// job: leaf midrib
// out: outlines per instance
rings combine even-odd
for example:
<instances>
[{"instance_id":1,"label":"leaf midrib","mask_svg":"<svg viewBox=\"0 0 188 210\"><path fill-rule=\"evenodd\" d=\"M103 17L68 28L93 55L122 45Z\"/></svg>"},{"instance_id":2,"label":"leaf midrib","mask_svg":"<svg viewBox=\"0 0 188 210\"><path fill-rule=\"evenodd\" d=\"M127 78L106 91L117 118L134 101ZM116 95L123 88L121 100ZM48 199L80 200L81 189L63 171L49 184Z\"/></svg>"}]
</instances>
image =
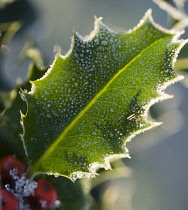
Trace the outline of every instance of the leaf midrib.
<instances>
[{"instance_id":1,"label":"leaf midrib","mask_svg":"<svg viewBox=\"0 0 188 210\"><path fill-rule=\"evenodd\" d=\"M171 36L173 35L169 34L168 35L157 40L152 43L145 48L128 63L113 76L112 78L96 95L80 112L73 120L63 131L59 136L44 153L40 158L32 167L33 168L37 169L40 165L40 164L46 157L50 155L53 150L72 128L80 119L89 109L96 101L107 89L110 84L129 66L143 54L144 52L157 43L158 43Z\"/></svg>"}]
</instances>

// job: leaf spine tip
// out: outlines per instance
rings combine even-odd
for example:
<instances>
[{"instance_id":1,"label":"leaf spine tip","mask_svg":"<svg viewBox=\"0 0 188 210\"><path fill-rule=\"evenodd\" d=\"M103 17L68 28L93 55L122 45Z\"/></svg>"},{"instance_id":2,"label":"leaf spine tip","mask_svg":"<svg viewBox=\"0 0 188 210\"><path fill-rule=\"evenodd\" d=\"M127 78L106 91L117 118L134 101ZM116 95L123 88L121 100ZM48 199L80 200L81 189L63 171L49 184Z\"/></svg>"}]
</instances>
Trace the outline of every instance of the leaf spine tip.
<instances>
[{"instance_id":1,"label":"leaf spine tip","mask_svg":"<svg viewBox=\"0 0 188 210\"><path fill-rule=\"evenodd\" d=\"M77 37L81 40L85 42L91 41L94 37L99 31L100 29L100 25L102 25L104 24L100 21L104 18L100 17L98 19L95 15L94 18L95 19L94 26L94 30L92 31L91 32L89 35L83 36L79 34L79 33L75 31L73 35L73 44L76 36Z\"/></svg>"},{"instance_id":2,"label":"leaf spine tip","mask_svg":"<svg viewBox=\"0 0 188 210\"><path fill-rule=\"evenodd\" d=\"M152 9L150 7L146 12L143 18L143 19L145 18L148 19L146 18L153 19L152 16Z\"/></svg>"},{"instance_id":3,"label":"leaf spine tip","mask_svg":"<svg viewBox=\"0 0 188 210\"><path fill-rule=\"evenodd\" d=\"M61 46L59 45L55 45L53 50L55 55L55 57L57 57L61 56L62 52Z\"/></svg>"},{"instance_id":4,"label":"leaf spine tip","mask_svg":"<svg viewBox=\"0 0 188 210\"><path fill-rule=\"evenodd\" d=\"M99 17L98 19L98 17L94 15L94 18L95 22L102 22L100 21L104 18L103 17Z\"/></svg>"},{"instance_id":5,"label":"leaf spine tip","mask_svg":"<svg viewBox=\"0 0 188 210\"><path fill-rule=\"evenodd\" d=\"M133 33L131 32L135 31L141 27L144 23L148 21L154 23L154 21L152 17L152 9L148 9L145 14L141 19L137 25L133 28L129 30L128 29L128 33Z\"/></svg>"}]
</instances>

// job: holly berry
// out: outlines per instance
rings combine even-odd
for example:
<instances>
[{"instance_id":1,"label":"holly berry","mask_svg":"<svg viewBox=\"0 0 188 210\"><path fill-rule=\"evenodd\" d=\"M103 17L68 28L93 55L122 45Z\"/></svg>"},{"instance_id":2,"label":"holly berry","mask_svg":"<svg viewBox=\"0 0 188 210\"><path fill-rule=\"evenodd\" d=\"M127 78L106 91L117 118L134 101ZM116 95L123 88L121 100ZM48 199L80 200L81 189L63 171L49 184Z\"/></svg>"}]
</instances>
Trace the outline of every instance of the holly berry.
<instances>
[{"instance_id":1,"label":"holly berry","mask_svg":"<svg viewBox=\"0 0 188 210\"><path fill-rule=\"evenodd\" d=\"M54 207L55 203L55 202L58 198L57 193L55 189L52 184L46 181L42 180L37 180L39 181L35 181L38 183L37 187L36 187L34 192L34 196L30 196L28 197L28 201L32 209L33 210L47 210Z\"/></svg>"},{"instance_id":2,"label":"holly berry","mask_svg":"<svg viewBox=\"0 0 188 210\"><path fill-rule=\"evenodd\" d=\"M10 155L8 156L6 156L0 159L0 172L2 179L3 183L10 183L12 178L11 178L10 174L10 170L15 169L17 169L17 175L20 176L22 175L25 169L25 168L22 162L16 158Z\"/></svg>"},{"instance_id":3,"label":"holly berry","mask_svg":"<svg viewBox=\"0 0 188 210\"><path fill-rule=\"evenodd\" d=\"M0 209L3 210L19 210L19 202L15 195L12 192L5 189L0 189Z\"/></svg>"}]
</instances>

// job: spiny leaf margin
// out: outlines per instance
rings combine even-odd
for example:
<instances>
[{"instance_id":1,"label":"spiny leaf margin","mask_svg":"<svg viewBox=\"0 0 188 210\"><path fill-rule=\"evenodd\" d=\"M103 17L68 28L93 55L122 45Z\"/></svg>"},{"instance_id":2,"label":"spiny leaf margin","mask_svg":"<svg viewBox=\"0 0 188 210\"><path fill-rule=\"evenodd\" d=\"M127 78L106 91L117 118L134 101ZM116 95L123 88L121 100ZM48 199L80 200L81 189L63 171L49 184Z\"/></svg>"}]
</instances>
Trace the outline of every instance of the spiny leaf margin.
<instances>
[{"instance_id":1,"label":"spiny leaf margin","mask_svg":"<svg viewBox=\"0 0 188 210\"><path fill-rule=\"evenodd\" d=\"M62 173L57 170L46 170L44 164L42 167L41 164L48 155L57 145L61 139L62 134L59 135L54 142L52 142L49 148L45 151L43 156L38 160L31 160L31 153L29 159L31 167L34 172L43 173L47 173L57 175L62 175L72 179L94 176L96 173L96 168L103 167L110 170L110 160L116 158L129 157L128 152L125 145L127 141L130 141L135 135L160 124L161 123L151 122L147 120L147 116L148 110L153 103L172 97L163 93L164 89L171 84L183 78L182 77L173 75L168 81L163 82L163 85L158 84L155 96L145 103L143 107L139 107L141 113L142 114L138 117L143 119L137 119L138 122L139 120L144 124L138 128L136 128L134 132L130 133L124 141L123 146L125 153L116 152L111 155L109 154L102 158L104 160L99 162L97 161L91 162L85 167L83 167L83 171L78 167L80 169L75 169L75 171L71 171L66 173ZM100 31L100 26L105 27L110 33L119 34L113 32L101 22L101 19L96 19L95 24L95 29L90 35L83 38L77 33L75 33L71 48L65 56L59 55L56 57L51 67L47 72L41 79L32 82L32 88L30 93L24 93L26 98L28 108L34 101L34 97L39 97L37 87L40 87L40 83L45 81L46 78L50 77L55 67L70 58L73 52L75 44L75 39L80 39L80 42L90 42L94 40L97 35ZM135 28L127 33L127 35L133 33L137 30L142 27L142 25L148 21L152 24L154 28L160 32L170 36L172 36L171 43L177 44L176 48L176 52L172 55L172 61L170 61L171 67L173 67L178 53L179 51L187 41L179 40L178 42L177 39L181 34L181 32L174 32L164 29L156 24L153 20L151 16L151 10L149 10L145 16ZM28 155L27 147L28 141L26 141L25 127L27 127L27 120L29 109L25 115L22 114L22 120L24 127L23 139L24 141L25 149ZM138 102L141 93L139 90L132 99L136 105ZM75 156L75 158L79 159L84 157ZM72 122L64 129L68 129ZM131 119L132 114L128 117ZM77 117L75 119L79 120Z\"/></svg>"}]
</instances>

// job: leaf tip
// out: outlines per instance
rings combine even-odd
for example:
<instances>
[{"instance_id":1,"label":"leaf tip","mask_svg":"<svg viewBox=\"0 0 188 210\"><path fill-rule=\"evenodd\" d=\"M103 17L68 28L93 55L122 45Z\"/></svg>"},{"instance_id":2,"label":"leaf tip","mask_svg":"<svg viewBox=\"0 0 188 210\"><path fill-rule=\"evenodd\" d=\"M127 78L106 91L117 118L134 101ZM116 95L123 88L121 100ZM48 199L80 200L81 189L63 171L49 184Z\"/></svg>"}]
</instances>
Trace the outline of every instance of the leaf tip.
<instances>
[{"instance_id":1,"label":"leaf tip","mask_svg":"<svg viewBox=\"0 0 188 210\"><path fill-rule=\"evenodd\" d=\"M60 45L55 45L54 47L54 51L53 49L55 56L56 57L57 57L61 56L62 52L62 49Z\"/></svg>"},{"instance_id":2,"label":"leaf tip","mask_svg":"<svg viewBox=\"0 0 188 210\"><path fill-rule=\"evenodd\" d=\"M146 12L143 18L144 19L153 19L152 16L152 9L150 7Z\"/></svg>"},{"instance_id":3,"label":"leaf tip","mask_svg":"<svg viewBox=\"0 0 188 210\"><path fill-rule=\"evenodd\" d=\"M95 16L94 15L94 20L95 20L94 24L94 28L89 35L83 36L79 34L79 33L74 30L73 33L74 31L73 38L73 44L75 40L75 38L78 38L80 41L87 42L91 41L99 31L100 30L100 26L103 25L104 25L101 20L104 18L100 17L99 18Z\"/></svg>"},{"instance_id":4,"label":"leaf tip","mask_svg":"<svg viewBox=\"0 0 188 210\"><path fill-rule=\"evenodd\" d=\"M152 8L148 9L143 17L137 25L137 27L136 25L133 29L129 30L129 33L131 33L131 32L136 30L142 26L143 24L147 22L151 23L154 27L160 31L161 31L168 34L175 35L175 39L176 39L181 36L184 32L184 30L182 30L178 31L174 29L167 29L156 23L153 18L152 13L152 9L150 9Z\"/></svg>"},{"instance_id":5,"label":"leaf tip","mask_svg":"<svg viewBox=\"0 0 188 210\"><path fill-rule=\"evenodd\" d=\"M98 17L94 15L95 24L100 23L102 22L100 21L104 18L103 17L99 17L98 19Z\"/></svg>"},{"instance_id":6,"label":"leaf tip","mask_svg":"<svg viewBox=\"0 0 188 210\"><path fill-rule=\"evenodd\" d=\"M154 22L152 16L152 9L151 8L147 10L145 14L140 20L138 24L133 28L128 31L129 34L133 32L134 31L135 31L141 27L144 23L149 22Z\"/></svg>"}]
</instances>

